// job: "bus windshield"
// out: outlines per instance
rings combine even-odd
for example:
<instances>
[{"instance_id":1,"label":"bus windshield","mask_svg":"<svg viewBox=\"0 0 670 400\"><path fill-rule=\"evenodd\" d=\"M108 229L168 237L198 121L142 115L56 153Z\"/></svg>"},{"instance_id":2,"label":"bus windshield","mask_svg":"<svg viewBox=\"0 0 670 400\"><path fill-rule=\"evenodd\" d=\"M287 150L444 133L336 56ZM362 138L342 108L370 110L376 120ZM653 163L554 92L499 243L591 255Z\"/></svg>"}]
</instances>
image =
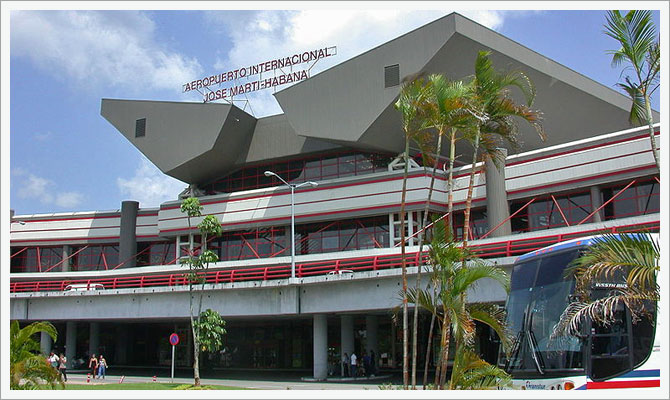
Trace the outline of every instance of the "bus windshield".
<instances>
[{"instance_id":1,"label":"bus windshield","mask_svg":"<svg viewBox=\"0 0 670 400\"><path fill-rule=\"evenodd\" d=\"M511 289L507 304L507 324L515 340L509 360L501 353L499 366L516 378L528 378L540 376L550 377L554 372L565 375L568 370L583 371L583 359L579 338L573 337L550 338L553 329L569 302L569 298L574 288L574 280L564 276L565 269L578 256L581 248L573 248L569 250L546 254L522 261L514 265L511 278Z\"/></svg>"}]
</instances>

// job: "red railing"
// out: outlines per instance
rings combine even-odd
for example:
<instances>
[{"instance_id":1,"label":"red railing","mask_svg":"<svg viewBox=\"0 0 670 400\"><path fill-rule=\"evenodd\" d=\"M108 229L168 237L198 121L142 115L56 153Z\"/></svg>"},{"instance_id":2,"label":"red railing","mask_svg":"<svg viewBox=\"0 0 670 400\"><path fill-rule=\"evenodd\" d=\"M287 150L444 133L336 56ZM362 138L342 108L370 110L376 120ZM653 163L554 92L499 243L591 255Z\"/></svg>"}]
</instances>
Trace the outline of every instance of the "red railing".
<instances>
[{"instance_id":1,"label":"red railing","mask_svg":"<svg viewBox=\"0 0 670 400\"><path fill-rule=\"evenodd\" d=\"M113 289L182 286L189 284L184 273L165 274L70 280L10 281L10 292L15 293L23 292L64 291L68 285L101 284L106 289ZM659 220L646 223L587 230L576 232L539 236L473 245L469 247L483 258L507 257L519 255L570 239L609 232L616 233L644 230L654 231L660 228ZM296 276L300 278L327 274L332 271L348 270L355 272L381 270L401 267L401 254L393 254L301 263L296 264ZM251 268L212 270L200 274L208 284L271 280L289 278L291 274L291 265L276 265ZM415 267L421 263L418 252L407 254L407 267ZM428 255L425 251L421 258L424 264L427 260Z\"/></svg>"}]
</instances>

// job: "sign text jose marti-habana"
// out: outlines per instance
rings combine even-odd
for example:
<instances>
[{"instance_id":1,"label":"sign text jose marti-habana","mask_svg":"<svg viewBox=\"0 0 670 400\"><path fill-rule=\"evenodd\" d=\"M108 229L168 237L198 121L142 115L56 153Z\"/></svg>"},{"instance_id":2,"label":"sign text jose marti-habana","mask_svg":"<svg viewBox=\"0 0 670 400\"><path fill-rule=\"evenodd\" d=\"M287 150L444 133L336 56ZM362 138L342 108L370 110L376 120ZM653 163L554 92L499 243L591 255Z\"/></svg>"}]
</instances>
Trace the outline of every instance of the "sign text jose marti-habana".
<instances>
[{"instance_id":1,"label":"sign text jose marti-habana","mask_svg":"<svg viewBox=\"0 0 670 400\"><path fill-rule=\"evenodd\" d=\"M276 59L206 77L186 83L182 87L184 93L194 90L199 91L203 96L203 102L225 99L240 94L256 91L303 80L309 78L306 69L287 73L282 72L271 77L258 79L241 84L236 81L242 78L247 78L267 72L305 63L314 62L337 54L337 48L333 46L295 54L291 56ZM209 89L209 86L222 84L226 82L235 82L233 86L215 90ZM200 92L200 89L208 88L208 91Z\"/></svg>"}]
</instances>

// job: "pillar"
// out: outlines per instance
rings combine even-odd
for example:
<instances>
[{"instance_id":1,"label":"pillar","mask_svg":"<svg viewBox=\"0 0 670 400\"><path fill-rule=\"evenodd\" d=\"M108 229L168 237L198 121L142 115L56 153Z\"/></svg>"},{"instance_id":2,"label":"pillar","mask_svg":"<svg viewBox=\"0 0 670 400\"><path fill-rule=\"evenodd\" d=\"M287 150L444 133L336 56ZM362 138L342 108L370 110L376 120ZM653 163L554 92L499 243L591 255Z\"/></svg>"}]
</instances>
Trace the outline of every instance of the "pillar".
<instances>
[{"instance_id":1,"label":"pillar","mask_svg":"<svg viewBox=\"0 0 670 400\"><path fill-rule=\"evenodd\" d=\"M327 317L323 314L316 314L313 318L313 368L314 378L317 380L325 380L327 376L328 346L327 348Z\"/></svg>"},{"instance_id":2,"label":"pillar","mask_svg":"<svg viewBox=\"0 0 670 400\"><path fill-rule=\"evenodd\" d=\"M350 357L354 350L354 332L353 315L341 315L341 353L340 362L345 352ZM344 375L344 365L341 365L341 371L343 377Z\"/></svg>"},{"instance_id":3,"label":"pillar","mask_svg":"<svg viewBox=\"0 0 670 400\"><path fill-rule=\"evenodd\" d=\"M128 326L117 326L116 331L116 339L114 359L115 364L120 365L127 365L127 357L128 335Z\"/></svg>"},{"instance_id":4,"label":"pillar","mask_svg":"<svg viewBox=\"0 0 670 400\"><path fill-rule=\"evenodd\" d=\"M592 212L602 205L602 199L600 190L600 186L591 186L590 190L592 207ZM591 222L602 222L602 210L600 210L591 217Z\"/></svg>"},{"instance_id":5,"label":"pillar","mask_svg":"<svg viewBox=\"0 0 670 400\"><path fill-rule=\"evenodd\" d=\"M53 342L51 336L50 336L45 332L41 332L40 337L40 349L42 353L48 355L52 350L52 344Z\"/></svg>"},{"instance_id":6,"label":"pillar","mask_svg":"<svg viewBox=\"0 0 670 400\"><path fill-rule=\"evenodd\" d=\"M71 251L71 246L65 245L64 244L62 251L62 256L61 271L64 272L70 271L71 259L69 258Z\"/></svg>"},{"instance_id":7,"label":"pillar","mask_svg":"<svg viewBox=\"0 0 670 400\"><path fill-rule=\"evenodd\" d=\"M135 254L137 253L136 228L137 213L140 204L136 201L123 201L121 209L120 234L119 245L119 263L125 262L122 266L122 268L132 267L136 266Z\"/></svg>"},{"instance_id":8,"label":"pillar","mask_svg":"<svg viewBox=\"0 0 670 400\"><path fill-rule=\"evenodd\" d=\"M89 349L89 355L94 354L99 355L99 327L100 327L98 322L90 322Z\"/></svg>"},{"instance_id":9,"label":"pillar","mask_svg":"<svg viewBox=\"0 0 670 400\"><path fill-rule=\"evenodd\" d=\"M370 355L370 351L374 351L375 357L375 364L378 368L379 351L378 350L378 317L374 315L367 315L366 318L366 347L365 352Z\"/></svg>"},{"instance_id":10,"label":"pillar","mask_svg":"<svg viewBox=\"0 0 670 400\"><path fill-rule=\"evenodd\" d=\"M396 367L396 344L397 336L396 334L397 328L396 324L392 322L390 325L391 325L391 355L390 357L392 369Z\"/></svg>"},{"instance_id":11,"label":"pillar","mask_svg":"<svg viewBox=\"0 0 670 400\"><path fill-rule=\"evenodd\" d=\"M71 369L76 356L76 349L77 345L76 343L77 323L74 321L66 321L66 336L65 353L67 360L67 368Z\"/></svg>"},{"instance_id":12,"label":"pillar","mask_svg":"<svg viewBox=\"0 0 670 400\"><path fill-rule=\"evenodd\" d=\"M490 230L497 226L503 221L508 220L500 226L488 236L493 237L497 237L511 235L511 222L508 218L510 214L505 183L505 173L504 168L508 150L500 148L498 158L499 169L491 159L487 159L485 167L486 183L487 215L487 220Z\"/></svg>"}]
</instances>

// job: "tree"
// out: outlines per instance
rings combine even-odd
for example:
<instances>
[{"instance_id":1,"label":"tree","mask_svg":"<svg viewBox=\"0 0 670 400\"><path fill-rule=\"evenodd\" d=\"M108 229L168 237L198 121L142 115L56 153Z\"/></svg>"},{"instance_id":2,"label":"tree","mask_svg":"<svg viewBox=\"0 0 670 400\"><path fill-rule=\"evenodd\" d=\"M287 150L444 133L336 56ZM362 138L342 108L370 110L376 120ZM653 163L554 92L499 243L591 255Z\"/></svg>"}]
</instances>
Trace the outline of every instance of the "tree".
<instances>
[{"instance_id":1,"label":"tree","mask_svg":"<svg viewBox=\"0 0 670 400\"><path fill-rule=\"evenodd\" d=\"M202 328L209 329L210 315L215 312L209 309L207 313L202 312L202 300L204 292L205 278L203 273L207 270L210 263L217 262L218 258L217 254L210 250L206 250L207 237L212 235L219 236L222 231L221 225L214 215L207 215L197 225L201 235L201 243L200 248L188 247L187 256L180 259L181 264L189 266L189 272L185 274L189 284L189 305L194 351L194 386L200 386L199 355L202 346L207 347L212 345L210 339L201 340L208 337ZM182 201L181 212L186 213L188 218L189 232L191 228L191 219L201 217L203 208L196 197L190 197ZM198 291L197 312L194 315L194 287L197 283L201 285Z\"/></svg>"},{"instance_id":2,"label":"tree","mask_svg":"<svg viewBox=\"0 0 670 400\"><path fill-rule=\"evenodd\" d=\"M219 313L211 309L207 309L200 314L200 317L197 323L200 336L199 338L201 351L215 352L223 348L223 336L228 333L225 328L226 322Z\"/></svg>"},{"instance_id":3,"label":"tree","mask_svg":"<svg viewBox=\"0 0 670 400\"><path fill-rule=\"evenodd\" d=\"M423 246L427 233L426 229L429 215L429 209L433 193L436 174L442 149L442 138L449 131L451 145L449 160L450 167L448 187L449 195L449 208L447 217L451 222L451 211L453 207L453 166L455 155L455 145L457 129L469 126L468 120L471 115L464 110L468 88L460 81L451 81L439 74L431 74L426 84L427 94L426 101L417 105L423 107L419 112L419 118L423 118L425 122L421 124L429 132L428 136L421 135L422 141L418 144L421 146L424 169L432 163L431 177L428 194L425 204L421 226L424 230L419 237L419 255L423 254ZM419 308L415 307L414 312L412 335L412 389L416 388L416 374L418 327L418 316ZM431 329L424 368L424 388L426 383L432 333ZM415 287L419 289L421 282L421 264L418 270ZM435 149L432 156L427 151L427 144L431 142L435 142ZM434 325L434 314L431 318L431 327ZM451 227L450 221L447 226Z\"/></svg>"},{"instance_id":4,"label":"tree","mask_svg":"<svg viewBox=\"0 0 670 400\"><path fill-rule=\"evenodd\" d=\"M478 152L482 143L495 162L498 158L495 153L498 144L502 139L514 147L518 146L517 137L518 128L515 118L519 118L531 124L539 134L541 139L545 140L544 131L540 123L541 113L530 108L535 96L535 89L529 78L520 71L513 71L506 73L500 73L495 70L490 59L490 52L480 51L475 62L475 72L469 85L471 90L467 109L473 117L473 128L474 134L472 138L473 154L464 217L463 242L465 247L468 241L470 216L475 175L477 171ZM512 87L518 88L526 99L526 105L518 104L513 100L511 92Z\"/></svg>"},{"instance_id":5,"label":"tree","mask_svg":"<svg viewBox=\"0 0 670 400\"><path fill-rule=\"evenodd\" d=\"M466 349L461 351L457 351L449 384L449 389L468 390L494 390L503 387L512 387L512 380L511 376L501 369L483 360L470 349Z\"/></svg>"},{"instance_id":6,"label":"tree","mask_svg":"<svg viewBox=\"0 0 670 400\"><path fill-rule=\"evenodd\" d=\"M607 325L613 322L615 311L621 303L629 309L634 321L646 316L644 302L656 303L660 297L660 289L657 283L657 276L659 269L660 245L649 234L637 233L634 234L608 234L596 239L583 255L576 259L573 266L567 269L566 273L575 277L575 295L562 314L551 336L556 337L579 334L580 324L585 318ZM624 286L614 288L604 297L595 297L591 289L596 282L608 282L618 277L626 281Z\"/></svg>"},{"instance_id":7,"label":"tree","mask_svg":"<svg viewBox=\"0 0 670 400\"><path fill-rule=\"evenodd\" d=\"M457 356L472 346L475 334L475 320L488 325L498 334L505 349L509 348L510 340L504 325L504 312L500 307L488 304L467 304L467 291L473 289L480 280L486 278L494 280L509 291L509 277L502 269L489 265L478 259L466 248L457 246L448 236L444 221L438 221L434 226L430 252L432 268L431 284L434 289L432 293L427 289L414 289L409 292L410 301L435 315L440 327L440 355L435 378L435 387L445 388L450 339L453 334ZM463 258L470 261L468 266L462 263Z\"/></svg>"},{"instance_id":8,"label":"tree","mask_svg":"<svg viewBox=\"0 0 670 400\"><path fill-rule=\"evenodd\" d=\"M63 389L65 387L60 374L57 369L50 365L46 360L46 356L39 353L40 349L40 344L33 337L36 333L45 332L55 341L57 340L57 332L54 326L48 322L35 322L21 329L17 320L11 321L10 328L10 389L18 390L27 389L42 389L44 385L52 389L58 388Z\"/></svg>"},{"instance_id":9,"label":"tree","mask_svg":"<svg viewBox=\"0 0 670 400\"><path fill-rule=\"evenodd\" d=\"M660 158L656 144L650 98L653 93L660 85L660 52L659 41L655 26L652 19L652 13L648 10L631 10L624 15L618 10L607 12L605 28L604 33L618 41L621 46L618 50L612 50L607 53L612 54L612 67L618 67L625 62L629 64L622 72L632 68L634 77L626 76L623 82L616 84L631 97L632 103L629 120L633 124L647 124L652 151L657 167L660 171Z\"/></svg>"},{"instance_id":10,"label":"tree","mask_svg":"<svg viewBox=\"0 0 670 400\"><path fill-rule=\"evenodd\" d=\"M409 379L409 373L408 366L409 362L408 351L408 316L407 293L406 252L406 243L405 214L407 181L409 162L409 146L411 141L416 140L418 135L424 130L424 119L420 117L421 110L424 109L424 104L427 100L427 92L422 78L405 78L398 100L395 104L396 109L400 110L405 141L405 149L403 154L404 168L401 199L400 218L401 223L400 227L401 239L401 260L403 304L403 383L404 389L408 389Z\"/></svg>"}]
</instances>

